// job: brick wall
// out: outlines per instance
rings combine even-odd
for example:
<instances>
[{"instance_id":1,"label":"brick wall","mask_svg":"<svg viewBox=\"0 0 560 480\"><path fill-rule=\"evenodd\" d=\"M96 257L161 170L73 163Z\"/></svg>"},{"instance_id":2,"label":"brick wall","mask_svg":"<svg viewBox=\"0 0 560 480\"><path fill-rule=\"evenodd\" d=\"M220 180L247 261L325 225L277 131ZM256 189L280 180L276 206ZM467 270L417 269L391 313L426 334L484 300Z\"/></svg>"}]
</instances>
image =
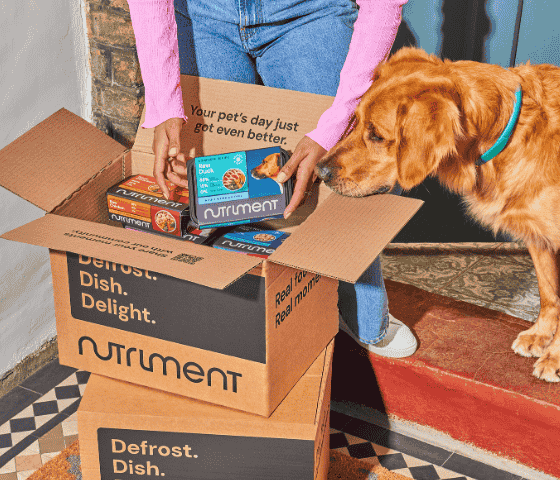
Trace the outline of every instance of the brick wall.
<instances>
[{"instance_id":1,"label":"brick wall","mask_svg":"<svg viewBox=\"0 0 560 480\"><path fill-rule=\"evenodd\" d=\"M131 23L127 0L85 0L88 37L90 52L90 65L92 77L92 108L94 125L127 147L132 147L144 104L144 89L136 51L134 34Z\"/></svg>"}]
</instances>

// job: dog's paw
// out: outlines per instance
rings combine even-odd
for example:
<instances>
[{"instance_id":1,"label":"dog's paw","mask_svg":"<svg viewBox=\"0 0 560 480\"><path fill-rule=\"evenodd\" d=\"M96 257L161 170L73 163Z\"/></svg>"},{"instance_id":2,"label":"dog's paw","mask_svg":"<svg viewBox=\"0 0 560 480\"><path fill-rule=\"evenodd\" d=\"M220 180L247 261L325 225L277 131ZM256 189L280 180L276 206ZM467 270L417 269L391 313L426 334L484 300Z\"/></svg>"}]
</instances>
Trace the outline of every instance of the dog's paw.
<instances>
[{"instance_id":1,"label":"dog's paw","mask_svg":"<svg viewBox=\"0 0 560 480\"><path fill-rule=\"evenodd\" d=\"M545 352L545 351L552 341L553 337L552 335L545 335L532 333L532 327L531 329L521 332L513 343L511 348L515 351L514 352L525 357L541 357Z\"/></svg>"},{"instance_id":2,"label":"dog's paw","mask_svg":"<svg viewBox=\"0 0 560 480\"><path fill-rule=\"evenodd\" d=\"M555 383L560 382L560 355L550 352L546 352L534 365L533 375L538 378L546 381Z\"/></svg>"}]
</instances>

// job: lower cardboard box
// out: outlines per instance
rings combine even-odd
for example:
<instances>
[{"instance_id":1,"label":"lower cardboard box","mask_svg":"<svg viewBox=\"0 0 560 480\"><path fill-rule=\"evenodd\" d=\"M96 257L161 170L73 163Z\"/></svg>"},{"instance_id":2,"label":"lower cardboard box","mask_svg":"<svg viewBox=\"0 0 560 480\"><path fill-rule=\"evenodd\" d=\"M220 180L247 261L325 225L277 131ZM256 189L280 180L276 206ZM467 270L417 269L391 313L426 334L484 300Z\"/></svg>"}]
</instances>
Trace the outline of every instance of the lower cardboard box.
<instances>
[{"instance_id":1,"label":"lower cardboard box","mask_svg":"<svg viewBox=\"0 0 560 480\"><path fill-rule=\"evenodd\" d=\"M78 411L78 424L82 475L84 480L132 480L140 476L147 479L163 477L167 480L176 480L190 478L204 480L300 479L323 480L327 479L329 460L329 426L331 370L334 339L316 360L269 418L206 403L93 374L90 378Z\"/></svg>"}]
</instances>

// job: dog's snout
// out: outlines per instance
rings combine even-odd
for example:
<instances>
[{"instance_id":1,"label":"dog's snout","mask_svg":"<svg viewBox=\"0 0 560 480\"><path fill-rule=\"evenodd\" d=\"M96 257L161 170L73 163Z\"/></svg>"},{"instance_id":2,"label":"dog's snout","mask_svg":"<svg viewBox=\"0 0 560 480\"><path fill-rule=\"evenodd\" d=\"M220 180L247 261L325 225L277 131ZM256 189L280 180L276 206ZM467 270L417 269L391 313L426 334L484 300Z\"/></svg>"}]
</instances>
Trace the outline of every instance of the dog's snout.
<instances>
[{"instance_id":1,"label":"dog's snout","mask_svg":"<svg viewBox=\"0 0 560 480\"><path fill-rule=\"evenodd\" d=\"M329 166L323 163L316 166L315 171L316 175L325 182L328 183L331 179L333 175L333 171L332 170Z\"/></svg>"}]
</instances>

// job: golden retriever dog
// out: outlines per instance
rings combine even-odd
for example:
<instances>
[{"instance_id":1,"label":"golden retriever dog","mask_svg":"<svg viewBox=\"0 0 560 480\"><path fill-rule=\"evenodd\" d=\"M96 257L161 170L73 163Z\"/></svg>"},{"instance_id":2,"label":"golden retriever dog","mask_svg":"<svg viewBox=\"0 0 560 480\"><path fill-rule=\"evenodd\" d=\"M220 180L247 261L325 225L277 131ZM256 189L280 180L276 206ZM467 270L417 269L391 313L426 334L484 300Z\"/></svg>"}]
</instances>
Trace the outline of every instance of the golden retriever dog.
<instances>
[{"instance_id":1,"label":"golden retriever dog","mask_svg":"<svg viewBox=\"0 0 560 480\"><path fill-rule=\"evenodd\" d=\"M373 74L374 82L362 98L344 138L319 163L314 172L339 194L358 197L389 191L397 182L406 190L418 185L428 176L435 176L446 188L463 196L470 214L495 232L503 231L525 242L535 266L540 294L540 313L534 325L517 336L511 348L525 357L539 357L532 372L536 377L551 382L560 382L559 273L560 261L557 254L560 246L560 68L550 65L524 65L507 69L498 66L468 61L444 61L415 48L403 48L380 65ZM520 86L522 95L520 114L504 150L482 165L478 158L494 145L514 115L515 93Z\"/></svg>"}]
</instances>

